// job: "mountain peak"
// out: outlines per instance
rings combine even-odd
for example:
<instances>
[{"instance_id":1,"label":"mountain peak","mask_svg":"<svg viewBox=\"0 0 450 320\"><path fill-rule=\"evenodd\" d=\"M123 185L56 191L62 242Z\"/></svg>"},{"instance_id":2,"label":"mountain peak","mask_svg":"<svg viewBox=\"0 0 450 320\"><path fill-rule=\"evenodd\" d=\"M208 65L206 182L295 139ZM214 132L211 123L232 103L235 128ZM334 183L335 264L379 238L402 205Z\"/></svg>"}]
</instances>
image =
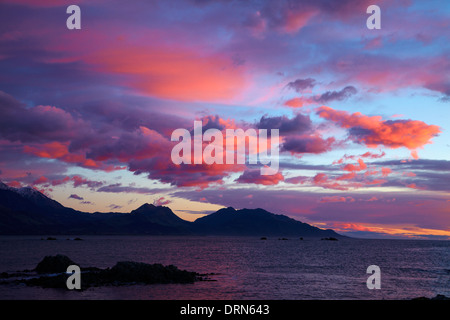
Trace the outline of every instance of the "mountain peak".
<instances>
[{"instance_id":1,"label":"mountain peak","mask_svg":"<svg viewBox=\"0 0 450 320\"><path fill-rule=\"evenodd\" d=\"M189 222L187 222L175 215L169 207L160 206L156 206L152 204L146 203L138 208L130 212L135 216L148 222L156 223L167 226L172 226L176 225L180 226L185 224Z\"/></svg>"},{"instance_id":2,"label":"mountain peak","mask_svg":"<svg viewBox=\"0 0 450 320\"><path fill-rule=\"evenodd\" d=\"M216 213L234 213L236 212L236 208L235 210L234 208L230 206L231 207L223 208L219 209Z\"/></svg>"},{"instance_id":3,"label":"mountain peak","mask_svg":"<svg viewBox=\"0 0 450 320\"><path fill-rule=\"evenodd\" d=\"M292 235L306 237L341 237L332 230L323 230L313 226L304 223L284 215L280 215L269 212L261 208L253 209L242 209L236 210L231 207L227 207L195 220L196 231L202 233L208 234L245 235Z\"/></svg>"},{"instance_id":4,"label":"mountain peak","mask_svg":"<svg viewBox=\"0 0 450 320\"><path fill-rule=\"evenodd\" d=\"M152 204L146 203L136 209L131 211L132 215L133 214L147 213L152 212L152 213L156 211L157 207Z\"/></svg>"},{"instance_id":5,"label":"mountain peak","mask_svg":"<svg viewBox=\"0 0 450 320\"><path fill-rule=\"evenodd\" d=\"M156 208L157 207L153 205L154 204L145 203L135 210L134 211L148 210L152 210Z\"/></svg>"},{"instance_id":6,"label":"mountain peak","mask_svg":"<svg viewBox=\"0 0 450 320\"><path fill-rule=\"evenodd\" d=\"M29 186L25 186L27 187L22 187L15 190L16 192L25 197L31 198L30 197L36 198L37 197L48 198L44 194L37 190Z\"/></svg>"},{"instance_id":7,"label":"mountain peak","mask_svg":"<svg viewBox=\"0 0 450 320\"><path fill-rule=\"evenodd\" d=\"M12 188L5 184L1 181L0 182L0 190L11 190Z\"/></svg>"}]
</instances>

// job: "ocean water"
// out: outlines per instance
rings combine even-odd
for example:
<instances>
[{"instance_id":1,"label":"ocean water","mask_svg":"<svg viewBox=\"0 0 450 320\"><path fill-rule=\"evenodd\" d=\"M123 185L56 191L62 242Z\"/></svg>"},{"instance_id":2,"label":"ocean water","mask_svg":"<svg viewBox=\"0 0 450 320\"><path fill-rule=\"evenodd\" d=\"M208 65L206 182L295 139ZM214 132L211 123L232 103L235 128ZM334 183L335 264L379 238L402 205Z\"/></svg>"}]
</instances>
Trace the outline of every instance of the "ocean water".
<instances>
[{"instance_id":1,"label":"ocean water","mask_svg":"<svg viewBox=\"0 0 450 320\"><path fill-rule=\"evenodd\" d=\"M250 300L373 300L400 300L418 297L433 297L439 294L450 296L450 241L412 240L348 240L330 241L269 238L265 241L255 237L201 237L161 236L84 236L82 241L71 241L62 235L55 241L41 240L41 236L1 236L0 241L0 272L12 272L34 268L45 255L65 254L82 267L94 266L101 268L111 267L118 261L133 261L149 263L173 264L181 269L203 273L215 273L211 277L212 281L204 281L191 284L173 284L110 286L92 288L82 291L71 291L63 289L46 289L14 284L0 284L0 299L50 300L54 299L149 300ZM366 283L369 276L366 272L369 265L378 265L381 271L381 289L368 290Z\"/></svg>"}]
</instances>

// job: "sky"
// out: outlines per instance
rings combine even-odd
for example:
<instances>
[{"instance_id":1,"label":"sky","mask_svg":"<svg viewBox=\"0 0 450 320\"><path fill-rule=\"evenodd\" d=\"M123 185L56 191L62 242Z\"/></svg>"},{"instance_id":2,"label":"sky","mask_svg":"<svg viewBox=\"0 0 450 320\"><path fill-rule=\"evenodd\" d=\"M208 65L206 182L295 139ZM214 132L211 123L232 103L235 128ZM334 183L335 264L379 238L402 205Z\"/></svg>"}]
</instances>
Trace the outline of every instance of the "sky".
<instances>
[{"instance_id":1,"label":"sky","mask_svg":"<svg viewBox=\"0 0 450 320\"><path fill-rule=\"evenodd\" d=\"M129 212L145 203L168 206L181 218L191 221L224 207L260 208L350 236L370 238L450 239L450 2L403 0L230 1L184 0L166 1L0 0L0 180L12 187L32 186L66 206L87 212ZM279 129L279 172L271 175L260 175L260 164L174 164L170 155L178 141L171 141L172 132L180 127L193 133L194 121L202 121L203 129ZM380 6L381 29L369 29L367 7L373 4ZM80 29L68 29L66 22L71 15L66 10L71 3L80 6Z\"/></svg>"}]
</instances>

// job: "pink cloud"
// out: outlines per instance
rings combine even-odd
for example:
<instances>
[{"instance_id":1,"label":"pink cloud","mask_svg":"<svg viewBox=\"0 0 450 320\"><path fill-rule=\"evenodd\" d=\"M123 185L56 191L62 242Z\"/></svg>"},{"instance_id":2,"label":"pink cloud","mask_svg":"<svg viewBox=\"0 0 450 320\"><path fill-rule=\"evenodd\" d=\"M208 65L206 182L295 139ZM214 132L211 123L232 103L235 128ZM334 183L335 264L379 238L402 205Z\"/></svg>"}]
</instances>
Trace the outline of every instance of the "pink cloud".
<instances>
[{"instance_id":1,"label":"pink cloud","mask_svg":"<svg viewBox=\"0 0 450 320\"><path fill-rule=\"evenodd\" d=\"M362 159L358 159L358 164L357 166L352 164L348 164L343 167L344 170L352 172L359 171L361 171L367 169L367 166Z\"/></svg>"},{"instance_id":2,"label":"pink cloud","mask_svg":"<svg viewBox=\"0 0 450 320\"><path fill-rule=\"evenodd\" d=\"M153 201L153 205L158 206L165 206L171 203L172 202L168 199L165 199L165 197L161 197Z\"/></svg>"},{"instance_id":3,"label":"pink cloud","mask_svg":"<svg viewBox=\"0 0 450 320\"><path fill-rule=\"evenodd\" d=\"M351 180L355 178L356 177L356 173L354 171L347 174L344 174L337 178L336 180Z\"/></svg>"},{"instance_id":4,"label":"pink cloud","mask_svg":"<svg viewBox=\"0 0 450 320\"><path fill-rule=\"evenodd\" d=\"M339 111L325 106L323 106L317 109L317 113L320 117L335 123L343 128L349 129L350 135L354 141L364 144L372 148L382 145L392 149L403 147L414 150L430 143L432 138L438 135L441 131L439 127L435 125L430 125L418 120L382 120L382 116L367 116L357 112L351 114L345 111Z\"/></svg>"},{"instance_id":5,"label":"pink cloud","mask_svg":"<svg viewBox=\"0 0 450 320\"><path fill-rule=\"evenodd\" d=\"M410 177L414 177L417 175L415 173L411 172L404 172L403 175L406 176Z\"/></svg>"},{"instance_id":6,"label":"pink cloud","mask_svg":"<svg viewBox=\"0 0 450 320\"><path fill-rule=\"evenodd\" d=\"M271 175L261 175L260 170L247 170L235 181L242 183L249 183L267 185L275 185L284 180L284 179L283 175L279 172L275 174Z\"/></svg>"},{"instance_id":7,"label":"pink cloud","mask_svg":"<svg viewBox=\"0 0 450 320\"><path fill-rule=\"evenodd\" d=\"M364 174L366 176L375 175L379 173L379 172L373 169L371 169L367 170Z\"/></svg>"},{"instance_id":8,"label":"pink cloud","mask_svg":"<svg viewBox=\"0 0 450 320\"><path fill-rule=\"evenodd\" d=\"M6 183L9 187L18 188L22 187L22 185L19 181L13 180L15 181L10 181Z\"/></svg>"},{"instance_id":9,"label":"pink cloud","mask_svg":"<svg viewBox=\"0 0 450 320\"><path fill-rule=\"evenodd\" d=\"M121 169L120 167L106 166L91 159L86 158L86 155L81 153L73 153L69 152L68 143L63 143L55 141L56 142L52 142L41 144L26 145L22 148L24 152L43 158L56 159L69 163L73 163L79 165L83 167L91 168L104 169L105 171L109 171Z\"/></svg>"},{"instance_id":10,"label":"pink cloud","mask_svg":"<svg viewBox=\"0 0 450 320\"><path fill-rule=\"evenodd\" d=\"M48 182L49 181L47 177L43 176L40 177L34 181L33 180L33 184L43 184Z\"/></svg>"},{"instance_id":11,"label":"pink cloud","mask_svg":"<svg viewBox=\"0 0 450 320\"><path fill-rule=\"evenodd\" d=\"M406 187L413 189L422 190L426 190L426 188L417 186L415 183L410 183L412 184L407 184Z\"/></svg>"},{"instance_id":12,"label":"pink cloud","mask_svg":"<svg viewBox=\"0 0 450 320\"><path fill-rule=\"evenodd\" d=\"M292 98L294 99L290 99L284 102L284 105L293 108L300 108L307 104L309 104L307 100L308 99L300 98Z\"/></svg>"},{"instance_id":13,"label":"pink cloud","mask_svg":"<svg viewBox=\"0 0 450 320\"><path fill-rule=\"evenodd\" d=\"M93 189L95 189L101 187L104 183L100 181L96 181L88 179L78 175L75 175L71 177L67 176L61 179L55 179L50 181L50 180L44 177L44 181L40 183L47 183L52 186L57 186L72 182L74 188L83 187L87 187Z\"/></svg>"},{"instance_id":14,"label":"pink cloud","mask_svg":"<svg viewBox=\"0 0 450 320\"><path fill-rule=\"evenodd\" d=\"M286 184L287 183L296 184L303 184L309 180L309 178L304 176L295 176L297 177L293 177L285 179Z\"/></svg>"},{"instance_id":15,"label":"pink cloud","mask_svg":"<svg viewBox=\"0 0 450 320\"><path fill-rule=\"evenodd\" d=\"M111 47L94 53L87 57L86 61L93 65L100 71L107 73L124 76L123 84L137 90L142 93L161 98L188 101L228 101L240 94L247 85L247 81L243 67L234 65L232 60L224 55L201 52L180 45L170 47L162 45L151 47L129 45L122 48Z\"/></svg>"},{"instance_id":16,"label":"pink cloud","mask_svg":"<svg viewBox=\"0 0 450 320\"><path fill-rule=\"evenodd\" d=\"M328 181L328 178L326 174L324 173L319 173L314 176L313 180L316 184L323 183Z\"/></svg>"},{"instance_id":17,"label":"pink cloud","mask_svg":"<svg viewBox=\"0 0 450 320\"><path fill-rule=\"evenodd\" d=\"M412 150L411 152L411 156L415 159L419 159L419 158L418 154L416 150Z\"/></svg>"},{"instance_id":18,"label":"pink cloud","mask_svg":"<svg viewBox=\"0 0 450 320\"><path fill-rule=\"evenodd\" d=\"M383 184L387 182L387 180L383 179L376 179L366 182L367 185L374 185Z\"/></svg>"},{"instance_id":19,"label":"pink cloud","mask_svg":"<svg viewBox=\"0 0 450 320\"><path fill-rule=\"evenodd\" d=\"M306 26L309 21L320 12L316 9L312 8L308 10L302 8L299 10L288 10L284 21L282 26L282 30L287 33L294 33Z\"/></svg>"},{"instance_id":20,"label":"pink cloud","mask_svg":"<svg viewBox=\"0 0 450 320\"><path fill-rule=\"evenodd\" d=\"M334 196L326 196L328 197L324 197L320 198L320 203L335 202L355 202L355 199L352 197Z\"/></svg>"},{"instance_id":21,"label":"pink cloud","mask_svg":"<svg viewBox=\"0 0 450 320\"><path fill-rule=\"evenodd\" d=\"M392 173L392 170L389 168L383 167L382 166L381 171L383 177L387 177L388 175Z\"/></svg>"}]
</instances>

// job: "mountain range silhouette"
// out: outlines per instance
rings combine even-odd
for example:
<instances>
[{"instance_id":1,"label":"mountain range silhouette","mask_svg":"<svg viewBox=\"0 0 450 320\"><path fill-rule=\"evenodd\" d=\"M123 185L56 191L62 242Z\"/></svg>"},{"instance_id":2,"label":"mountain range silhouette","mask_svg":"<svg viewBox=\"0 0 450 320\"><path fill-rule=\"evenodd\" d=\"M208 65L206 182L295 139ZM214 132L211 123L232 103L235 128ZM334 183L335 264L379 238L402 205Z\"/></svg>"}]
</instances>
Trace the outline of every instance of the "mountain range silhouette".
<instances>
[{"instance_id":1,"label":"mountain range silhouette","mask_svg":"<svg viewBox=\"0 0 450 320\"><path fill-rule=\"evenodd\" d=\"M237 210L231 207L221 209L215 212L197 219L193 222L184 220L174 214L169 207L152 205L147 203L128 213L111 212L107 213L89 213L75 210L64 206L31 187L17 188L10 187L0 181L0 234L5 235L28 235L60 234L69 235L73 234L84 235L106 234L119 235L220 235L249 236L289 236L318 238L329 237L339 238L344 237L329 229L325 230L299 221L283 215L271 213L263 209L243 209Z\"/></svg>"}]
</instances>

